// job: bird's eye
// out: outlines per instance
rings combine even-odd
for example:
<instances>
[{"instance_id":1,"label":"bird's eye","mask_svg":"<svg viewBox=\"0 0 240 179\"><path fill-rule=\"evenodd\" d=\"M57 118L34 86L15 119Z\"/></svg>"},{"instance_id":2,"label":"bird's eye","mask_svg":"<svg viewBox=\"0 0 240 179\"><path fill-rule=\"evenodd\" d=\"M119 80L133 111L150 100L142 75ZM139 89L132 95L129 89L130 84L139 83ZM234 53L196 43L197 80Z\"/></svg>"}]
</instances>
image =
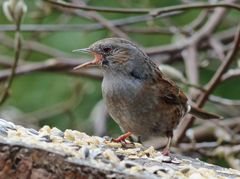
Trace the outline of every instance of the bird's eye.
<instances>
[{"instance_id":1,"label":"bird's eye","mask_svg":"<svg viewBox=\"0 0 240 179\"><path fill-rule=\"evenodd\" d=\"M104 47L103 50L105 53L109 53L112 49L109 47Z\"/></svg>"}]
</instances>

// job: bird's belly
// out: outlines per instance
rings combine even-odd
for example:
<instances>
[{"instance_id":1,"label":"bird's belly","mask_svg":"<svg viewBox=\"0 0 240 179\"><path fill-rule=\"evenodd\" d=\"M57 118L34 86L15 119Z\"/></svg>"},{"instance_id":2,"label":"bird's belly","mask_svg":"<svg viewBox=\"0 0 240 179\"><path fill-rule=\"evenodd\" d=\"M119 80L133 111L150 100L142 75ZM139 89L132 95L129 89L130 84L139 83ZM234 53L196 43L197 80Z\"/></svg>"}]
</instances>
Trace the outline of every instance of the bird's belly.
<instances>
[{"instance_id":1,"label":"bird's belly","mask_svg":"<svg viewBox=\"0 0 240 179\"><path fill-rule=\"evenodd\" d=\"M171 115L158 111L160 112L155 112L155 110L152 110L144 106L138 108L136 107L125 107L129 104L123 105L116 105L112 106L111 103L106 102L109 110L109 113L112 117L125 132L129 131L138 136L155 136L163 134L167 132L168 131L172 131L172 129L176 127L176 126L171 119Z\"/></svg>"},{"instance_id":2,"label":"bird's belly","mask_svg":"<svg viewBox=\"0 0 240 179\"><path fill-rule=\"evenodd\" d=\"M138 90L134 89L132 90L128 88L123 91L120 89L111 89L111 91L103 91L103 95L110 115L125 132L129 131L138 136L156 136L167 132L172 130L177 124L173 124L173 121L178 123L181 118L172 120L172 114L168 110L159 108L159 101L152 95L147 94L141 95L138 94Z\"/></svg>"}]
</instances>

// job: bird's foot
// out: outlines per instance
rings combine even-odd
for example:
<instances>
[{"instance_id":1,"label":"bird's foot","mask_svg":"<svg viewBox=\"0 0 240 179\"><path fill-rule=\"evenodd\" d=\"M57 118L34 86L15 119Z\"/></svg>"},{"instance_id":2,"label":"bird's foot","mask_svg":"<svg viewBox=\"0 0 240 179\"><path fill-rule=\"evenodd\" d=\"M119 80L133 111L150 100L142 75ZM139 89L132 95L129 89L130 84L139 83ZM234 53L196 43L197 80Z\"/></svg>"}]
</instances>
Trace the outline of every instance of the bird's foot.
<instances>
[{"instance_id":1,"label":"bird's foot","mask_svg":"<svg viewBox=\"0 0 240 179\"><path fill-rule=\"evenodd\" d=\"M170 154L170 150L167 148L166 148L162 151L162 155L167 156L171 155Z\"/></svg>"},{"instance_id":2,"label":"bird's foot","mask_svg":"<svg viewBox=\"0 0 240 179\"><path fill-rule=\"evenodd\" d=\"M112 139L112 142L122 143L122 142L126 143L125 139L126 140L132 133L130 132L128 132L124 134L115 139Z\"/></svg>"},{"instance_id":3,"label":"bird's foot","mask_svg":"<svg viewBox=\"0 0 240 179\"><path fill-rule=\"evenodd\" d=\"M173 134L172 131L167 131L166 136L167 134L168 139L166 147L163 149L162 154L162 155L167 156L171 155L170 154L170 148Z\"/></svg>"}]
</instances>

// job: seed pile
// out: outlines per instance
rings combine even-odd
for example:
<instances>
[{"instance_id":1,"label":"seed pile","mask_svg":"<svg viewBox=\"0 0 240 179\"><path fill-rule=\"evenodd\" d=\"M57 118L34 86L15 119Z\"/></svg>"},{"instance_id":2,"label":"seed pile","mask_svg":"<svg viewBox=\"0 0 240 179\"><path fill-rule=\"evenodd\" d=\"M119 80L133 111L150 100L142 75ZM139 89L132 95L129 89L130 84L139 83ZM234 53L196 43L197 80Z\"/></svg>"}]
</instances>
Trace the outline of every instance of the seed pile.
<instances>
[{"instance_id":1,"label":"seed pile","mask_svg":"<svg viewBox=\"0 0 240 179\"><path fill-rule=\"evenodd\" d=\"M163 156L160 151L157 151L152 147L147 148L138 143L130 144L124 144L112 142L109 139L96 136L90 136L85 133L74 130L67 129L64 132L54 127L44 126L38 131L34 129L25 128L6 121L0 118L0 142L11 143L11 144L16 143L19 145L23 144L57 153L64 154L68 161L74 162L76 163L80 161L100 169L110 170L130 174L136 176L144 176L154 178L162 177L171 178L173 177L178 178L194 178L198 179L209 178L226 178L225 175L230 173L233 177L240 176L240 171L225 169L218 167L209 165L199 161L197 165L198 167L194 166L192 160L174 155L170 157ZM212 166L216 170L211 170Z\"/></svg>"}]
</instances>

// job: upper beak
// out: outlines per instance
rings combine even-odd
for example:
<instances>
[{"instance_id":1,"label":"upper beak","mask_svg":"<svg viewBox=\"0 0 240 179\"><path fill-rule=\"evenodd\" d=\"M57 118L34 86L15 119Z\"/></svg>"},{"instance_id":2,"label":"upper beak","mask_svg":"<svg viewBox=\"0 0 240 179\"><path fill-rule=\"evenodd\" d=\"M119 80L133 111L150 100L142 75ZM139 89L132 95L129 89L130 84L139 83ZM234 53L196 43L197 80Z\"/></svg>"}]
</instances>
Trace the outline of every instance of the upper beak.
<instances>
[{"instance_id":1,"label":"upper beak","mask_svg":"<svg viewBox=\"0 0 240 179\"><path fill-rule=\"evenodd\" d=\"M87 62L77 66L72 69L76 70L79 69L83 67L87 67L89 66L96 65L100 64L100 63L102 60L102 55L95 52L91 49L89 48L86 48L82 49L78 49L71 51L74 52L80 52L89 53L93 54L95 58L94 59L93 61Z\"/></svg>"},{"instance_id":2,"label":"upper beak","mask_svg":"<svg viewBox=\"0 0 240 179\"><path fill-rule=\"evenodd\" d=\"M76 49L71 52L78 52L91 53L92 52L90 48L85 48L81 49Z\"/></svg>"}]
</instances>

